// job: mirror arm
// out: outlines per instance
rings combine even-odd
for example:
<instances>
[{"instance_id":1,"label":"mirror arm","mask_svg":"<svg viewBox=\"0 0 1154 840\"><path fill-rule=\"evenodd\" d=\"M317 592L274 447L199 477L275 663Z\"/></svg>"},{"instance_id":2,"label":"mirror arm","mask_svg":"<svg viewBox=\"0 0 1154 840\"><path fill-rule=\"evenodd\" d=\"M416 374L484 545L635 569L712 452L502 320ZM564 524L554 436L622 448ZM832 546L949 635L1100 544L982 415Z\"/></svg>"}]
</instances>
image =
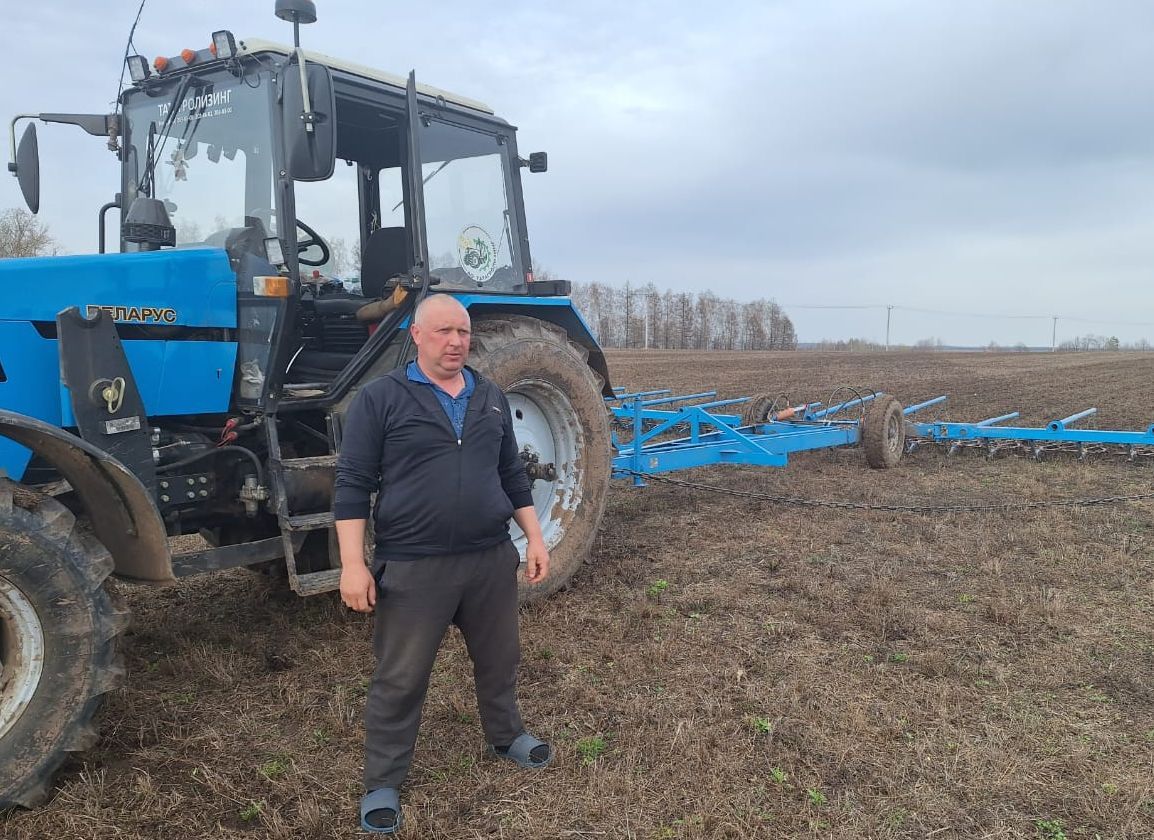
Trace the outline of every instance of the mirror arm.
<instances>
[{"instance_id":1,"label":"mirror arm","mask_svg":"<svg viewBox=\"0 0 1154 840\"><path fill-rule=\"evenodd\" d=\"M302 97L304 112L302 115L305 125L306 132L310 133L314 133L314 126L315 116L312 110L309 93L304 51L298 45L295 51L298 63L301 81Z\"/></svg>"},{"instance_id":2,"label":"mirror arm","mask_svg":"<svg viewBox=\"0 0 1154 840\"><path fill-rule=\"evenodd\" d=\"M15 175L17 173L16 154L16 125L19 120L26 119L35 119L39 118L39 114L21 114L16 116L11 120L10 127L10 162L8 165L8 171Z\"/></svg>"},{"instance_id":3,"label":"mirror arm","mask_svg":"<svg viewBox=\"0 0 1154 840\"><path fill-rule=\"evenodd\" d=\"M119 151L118 139L120 131L120 118L114 114L103 115L85 114L37 113L33 114L19 114L12 119L9 132L11 161L7 169L15 175L17 169L16 162L16 125L19 120L26 119L40 120L46 123L50 122L75 125L94 136L105 136L109 138L109 149L115 152Z\"/></svg>"}]
</instances>

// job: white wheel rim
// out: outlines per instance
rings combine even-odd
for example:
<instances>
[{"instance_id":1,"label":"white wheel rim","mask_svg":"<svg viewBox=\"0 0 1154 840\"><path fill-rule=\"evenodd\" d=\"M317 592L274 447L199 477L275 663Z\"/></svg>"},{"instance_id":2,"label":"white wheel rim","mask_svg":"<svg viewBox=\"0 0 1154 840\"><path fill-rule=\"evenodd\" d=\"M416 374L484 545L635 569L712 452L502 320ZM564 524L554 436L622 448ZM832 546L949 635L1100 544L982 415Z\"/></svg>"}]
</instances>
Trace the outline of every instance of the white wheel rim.
<instances>
[{"instance_id":1,"label":"white wheel rim","mask_svg":"<svg viewBox=\"0 0 1154 840\"><path fill-rule=\"evenodd\" d=\"M893 452L897 452L901 449L900 440L902 417L900 413L893 413L887 418L886 429L886 444L889 450Z\"/></svg>"},{"instance_id":2,"label":"white wheel rim","mask_svg":"<svg viewBox=\"0 0 1154 840\"><path fill-rule=\"evenodd\" d=\"M45 652L43 629L34 607L22 591L5 578L0 577L0 739L5 736L28 706L38 687L43 671Z\"/></svg>"},{"instance_id":3,"label":"white wheel rim","mask_svg":"<svg viewBox=\"0 0 1154 840\"><path fill-rule=\"evenodd\" d=\"M570 516L580 504L582 468L580 456L584 448L584 436L571 402L565 394L550 383L538 380L527 380L513 384L506 393L513 416L513 426L520 450L536 455L541 464L554 464L558 477L553 481L538 479L533 482L532 492L534 504L546 546L551 550L560 542ZM514 522L510 522L510 532L518 551L524 556L526 540L522 531Z\"/></svg>"}]
</instances>

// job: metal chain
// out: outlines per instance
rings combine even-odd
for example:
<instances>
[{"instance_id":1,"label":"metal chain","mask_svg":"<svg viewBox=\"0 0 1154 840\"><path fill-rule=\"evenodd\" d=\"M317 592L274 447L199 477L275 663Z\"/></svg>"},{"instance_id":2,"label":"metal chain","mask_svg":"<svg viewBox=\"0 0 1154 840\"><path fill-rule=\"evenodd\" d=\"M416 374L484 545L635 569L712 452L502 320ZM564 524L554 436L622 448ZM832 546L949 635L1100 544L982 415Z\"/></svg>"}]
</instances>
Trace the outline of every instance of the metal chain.
<instances>
[{"instance_id":1,"label":"metal chain","mask_svg":"<svg viewBox=\"0 0 1154 840\"><path fill-rule=\"evenodd\" d=\"M616 473L700 491L797 507L894 512L927 514L952 513L1003 512L1065 507L1091 507L1154 499L1154 492L1093 498L1069 499L1057 499L1029 502L996 503L971 505L902 505L814 499L725 488L624 469L617 469Z\"/></svg>"}]
</instances>

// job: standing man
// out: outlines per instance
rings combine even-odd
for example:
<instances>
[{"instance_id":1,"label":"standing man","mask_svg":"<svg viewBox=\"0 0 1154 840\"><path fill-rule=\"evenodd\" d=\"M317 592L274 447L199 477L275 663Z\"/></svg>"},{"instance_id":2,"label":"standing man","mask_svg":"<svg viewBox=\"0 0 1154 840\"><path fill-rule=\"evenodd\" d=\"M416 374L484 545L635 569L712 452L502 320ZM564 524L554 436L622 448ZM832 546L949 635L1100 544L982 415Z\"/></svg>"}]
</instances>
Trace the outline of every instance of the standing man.
<instances>
[{"instance_id":1,"label":"standing man","mask_svg":"<svg viewBox=\"0 0 1154 840\"><path fill-rule=\"evenodd\" d=\"M339 592L346 606L365 613L375 609L374 648L377 661L366 704L365 790L360 809L363 830L392 834L402 826L398 792L409 770L434 658L449 623L459 626L473 664L478 707L486 741L493 752L531 770L544 767L554 755L550 746L525 732L516 701L516 672L519 656L516 572L520 558L509 536L507 522L511 515L526 536L526 580L533 584L547 577L549 560L514 434L508 402L500 389L467 366L472 326L466 309L453 297L438 293L423 300L414 314L411 334L417 348L417 360L365 385L347 410L336 472L334 512L342 566ZM366 564L364 542L372 492L378 493L374 515L375 549L370 568Z\"/></svg>"}]
</instances>

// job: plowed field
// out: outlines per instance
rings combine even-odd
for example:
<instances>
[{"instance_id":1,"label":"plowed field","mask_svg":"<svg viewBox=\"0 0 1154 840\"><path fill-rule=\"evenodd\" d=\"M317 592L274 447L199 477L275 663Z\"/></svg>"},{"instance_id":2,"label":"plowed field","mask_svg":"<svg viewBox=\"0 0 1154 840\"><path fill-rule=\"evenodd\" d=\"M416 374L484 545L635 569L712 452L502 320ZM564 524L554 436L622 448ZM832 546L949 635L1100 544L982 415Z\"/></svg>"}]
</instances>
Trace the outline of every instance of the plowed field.
<instances>
[{"instance_id":1,"label":"plowed field","mask_svg":"<svg viewBox=\"0 0 1154 840\"><path fill-rule=\"evenodd\" d=\"M530 727L557 745L558 762L537 776L485 758L463 643L451 632L436 666L405 806L404 838L1154 838L1154 502L996 513L928 515L788 507L657 483L641 490L616 481L595 553L567 590L522 612L522 707ZM0 822L0 833L21 838L357 837L362 710L371 663L369 621L343 609L334 595L302 601L258 575L240 571L190 580L166 591L125 589L137 617L126 641L130 679L106 706L100 745L66 768L47 807ZM933 416L975 420L1015 410L1036 424L1097 405L1102 428L1144 428L1154 421L1150 399L1154 354L705 354L629 351L609 355L615 384L737 394L787 391L794 402L825 399L841 384L890 391L906 404L948 392L951 403ZM820 500L941 505L1096 497L1150 491L1154 463L1058 456L1044 461L919 450L891 471L870 472L856 449L795 456L786 469L709 468L684 475L704 484Z\"/></svg>"}]
</instances>

